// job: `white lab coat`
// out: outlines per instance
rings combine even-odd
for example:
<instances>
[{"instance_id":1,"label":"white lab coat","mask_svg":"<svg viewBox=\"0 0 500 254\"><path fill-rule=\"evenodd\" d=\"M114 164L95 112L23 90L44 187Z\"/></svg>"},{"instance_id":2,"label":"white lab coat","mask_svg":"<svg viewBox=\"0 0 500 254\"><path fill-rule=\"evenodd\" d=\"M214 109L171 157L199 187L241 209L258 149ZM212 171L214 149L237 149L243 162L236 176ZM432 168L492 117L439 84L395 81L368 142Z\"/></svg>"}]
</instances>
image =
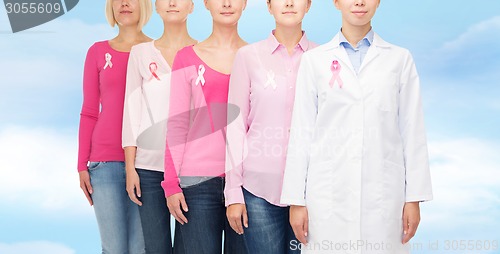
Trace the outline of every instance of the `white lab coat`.
<instances>
[{"instance_id":1,"label":"white lab coat","mask_svg":"<svg viewBox=\"0 0 500 254\"><path fill-rule=\"evenodd\" d=\"M307 206L309 215L309 244L302 247L302 253L327 253L392 254L409 253L408 247L401 244L403 234L402 225L402 211L405 202L432 200L432 192L428 162L428 155L418 75L411 55L408 50L387 43L376 34L357 75L353 69L345 49L339 45L339 35L335 36L330 42L307 52L303 55L298 75L290 141L288 152L281 203ZM341 67L339 75L343 83L341 88L338 79L330 86L332 75L331 65L336 59Z\"/></svg>"}]
</instances>

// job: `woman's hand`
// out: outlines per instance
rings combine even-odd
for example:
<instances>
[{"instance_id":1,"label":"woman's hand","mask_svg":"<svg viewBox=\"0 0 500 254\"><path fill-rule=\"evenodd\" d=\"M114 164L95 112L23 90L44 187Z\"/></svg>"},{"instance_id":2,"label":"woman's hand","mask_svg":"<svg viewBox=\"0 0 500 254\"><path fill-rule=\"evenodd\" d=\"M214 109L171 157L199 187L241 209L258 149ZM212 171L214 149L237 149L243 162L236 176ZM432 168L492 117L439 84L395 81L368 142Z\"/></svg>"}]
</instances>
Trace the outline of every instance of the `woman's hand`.
<instances>
[{"instance_id":1,"label":"woman's hand","mask_svg":"<svg viewBox=\"0 0 500 254\"><path fill-rule=\"evenodd\" d=\"M134 169L127 169L126 172L126 189L128 193L129 198L135 203L140 206L142 206L142 202L137 198L139 197L140 199L141 196L140 179L136 170Z\"/></svg>"},{"instance_id":2,"label":"woman's hand","mask_svg":"<svg viewBox=\"0 0 500 254\"><path fill-rule=\"evenodd\" d=\"M408 202L404 204L403 213L403 226L404 236L402 242L404 244L405 244L410 241L410 240L415 234L417 230L420 220L420 215L419 202Z\"/></svg>"},{"instance_id":3,"label":"woman's hand","mask_svg":"<svg viewBox=\"0 0 500 254\"><path fill-rule=\"evenodd\" d=\"M244 233L243 226L248 229L248 218L247 214L246 205L244 204L232 204L227 207L226 214L227 217L230 225L233 230L240 235Z\"/></svg>"},{"instance_id":4,"label":"woman's hand","mask_svg":"<svg viewBox=\"0 0 500 254\"><path fill-rule=\"evenodd\" d=\"M80 188L82 189L88 201L91 206L93 205L93 201L92 200L91 195L93 192L93 190L90 182L90 178L88 170L79 171Z\"/></svg>"},{"instance_id":5,"label":"woman's hand","mask_svg":"<svg viewBox=\"0 0 500 254\"><path fill-rule=\"evenodd\" d=\"M301 243L306 244L307 244L308 224L308 212L306 207L304 206L296 206L292 205L291 207L290 205L290 223L294 233L296 237Z\"/></svg>"},{"instance_id":6,"label":"woman's hand","mask_svg":"<svg viewBox=\"0 0 500 254\"><path fill-rule=\"evenodd\" d=\"M188 223L188 219L184 216L183 211L188 213L188 207L186 203L185 198L182 192L180 192L167 197L167 206L170 212L178 222L182 225L184 225L184 223ZM182 206L182 211L181 209Z\"/></svg>"}]
</instances>

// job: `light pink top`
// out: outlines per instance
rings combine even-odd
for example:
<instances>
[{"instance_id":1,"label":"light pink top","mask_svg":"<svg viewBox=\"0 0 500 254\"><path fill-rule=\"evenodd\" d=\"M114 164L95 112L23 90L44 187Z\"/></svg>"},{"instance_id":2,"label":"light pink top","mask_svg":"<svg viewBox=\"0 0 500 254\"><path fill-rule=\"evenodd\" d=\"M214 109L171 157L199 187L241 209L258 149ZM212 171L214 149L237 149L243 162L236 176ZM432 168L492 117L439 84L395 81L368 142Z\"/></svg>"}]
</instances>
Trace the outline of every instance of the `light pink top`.
<instances>
[{"instance_id":1,"label":"light pink top","mask_svg":"<svg viewBox=\"0 0 500 254\"><path fill-rule=\"evenodd\" d=\"M166 120L168 115L170 87L171 69L159 50L155 46L153 41L139 44L133 47L130 53L127 75L127 79L124 108L122 140L122 147L137 147L135 162L136 168L158 171L164 171L164 157L166 134Z\"/></svg>"},{"instance_id":2,"label":"light pink top","mask_svg":"<svg viewBox=\"0 0 500 254\"><path fill-rule=\"evenodd\" d=\"M287 49L277 41L272 33L267 39L244 47L239 50L236 56L231 76L228 103L238 106L241 113L235 121L227 126L226 182L225 191L226 205L244 202L242 187L253 194L266 200L273 205L286 206L279 203L281 193L292 112L294 102L296 78L301 57L305 51L318 45L309 41L304 34L291 56L289 55Z\"/></svg>"},{"instance_id":3,"label":"light pink top","mask_svg":"<svg viewBox=\"0 0 500 254\"><path fill-rule=\"evenodd\" d=\"M121 144L122 123L126 76L129 53L116 51L110 47L108 40L96 43L89 48L85 62L83 81L83 103L81 113L79 132L78 171L87 170L87 165L89 161L124 161L124 153Z\"/></svg>"},{"instance_id":4,"label":"light pink top","mask_svg":"<svg viewBox=\"0 0 500 254\"><path fill-rule=\"evenodd\" d=\"M162 184L166 197L182 191L179 186L179 176L224 176L225 150L225 130L227 115L227 100L229 80L230 76L219 72L212 69L199 58L191 45L178 51L173 63L172 72L169 117L167 123L167 148L165 152L165 172Z\"/></svg>"}]
</instances>

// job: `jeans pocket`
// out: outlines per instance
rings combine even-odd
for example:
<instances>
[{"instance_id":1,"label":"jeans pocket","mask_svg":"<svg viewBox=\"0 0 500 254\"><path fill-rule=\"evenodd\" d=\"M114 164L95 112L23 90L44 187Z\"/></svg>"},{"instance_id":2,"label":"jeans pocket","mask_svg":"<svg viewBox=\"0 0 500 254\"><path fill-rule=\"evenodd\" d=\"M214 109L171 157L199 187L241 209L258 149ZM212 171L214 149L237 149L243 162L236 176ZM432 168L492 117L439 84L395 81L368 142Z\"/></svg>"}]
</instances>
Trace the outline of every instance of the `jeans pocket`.
<instances>
[{"instance_id":1,"label":"jeans pocket","mask_svg":"<svg viewBox=\"0 0 500 254\"><path fill-rule=\"evenodd\" d=\"M103 163L105 162L90 162L88 168L89 172L90 170L94 170L96 169Z\"/></svg>"}]
</instances>

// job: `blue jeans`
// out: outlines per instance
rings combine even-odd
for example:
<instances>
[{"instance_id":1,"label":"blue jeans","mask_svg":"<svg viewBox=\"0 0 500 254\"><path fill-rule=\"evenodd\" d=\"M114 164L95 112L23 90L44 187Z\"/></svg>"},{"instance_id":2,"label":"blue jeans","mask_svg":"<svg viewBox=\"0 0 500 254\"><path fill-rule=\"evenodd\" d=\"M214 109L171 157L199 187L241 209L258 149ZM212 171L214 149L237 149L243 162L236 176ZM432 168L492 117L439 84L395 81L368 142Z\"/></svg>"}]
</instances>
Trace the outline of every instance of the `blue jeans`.
<instances>
[{"instance_id":1,"label":"blue jeans","mask_svg":"<svg viewBox=\"0 0 500 254\"><path fill-rule=\"evenodd\" d=\"M248 228L244 228L244 237L248 253L269 254L300 254L300 250L297 248L292 248L291 243L298 243L289 222L289 207L281 207L271 204L265 200L254 195L245 189L243 187L243 193L247 211L248 219Z\"/></svg>"},{"instance_id":2,"label":"blue jeans","mask_svg":"<svg viewBox=\"0 0 500 254\"><path fill-rule=\"evenodd\" d=\"M170 216L161 182L163 180L164 176L163 172L150 170L136 169L140 179L141 196L139 199L142 203L139 209L144 237L146 253L149 254L171 254L172 252L171 232L170 223Z\"/></svg>"},{"instance_id":3,"label":"blue jeans","mask_svg":"<svg viewBox=\"0 0 500 254\"><path fill-rule=\"evenodd\" d=\"M174 250L178 247L182 247L185 254L222 254L222 236L224 231L224 254L246 254L243 237L235 233L229 225L226 214L223 191L225 183L224 178L216 177L192 186L183 188L183 192L188 206L188 212L184 213L189 223L182 225L176 221L176 234L180 232L182 239L181 243L177 243L177 237L174 241Z\"/></svg>"},{"instance_id":4,"label":"blue jeans","mask_svg":"<svg viewBox=\"0 0 500 254\"><path fill-rule=\"evenodd\" d=\"M89 166L89 173L93 192L91 196L94 204L94 209L97 220L101 238L102 250L103 254L145 254L145 247L138 206L130 200L126 191L126 183L124 162L91 162Z\"/></svg>"}]
</instances>

